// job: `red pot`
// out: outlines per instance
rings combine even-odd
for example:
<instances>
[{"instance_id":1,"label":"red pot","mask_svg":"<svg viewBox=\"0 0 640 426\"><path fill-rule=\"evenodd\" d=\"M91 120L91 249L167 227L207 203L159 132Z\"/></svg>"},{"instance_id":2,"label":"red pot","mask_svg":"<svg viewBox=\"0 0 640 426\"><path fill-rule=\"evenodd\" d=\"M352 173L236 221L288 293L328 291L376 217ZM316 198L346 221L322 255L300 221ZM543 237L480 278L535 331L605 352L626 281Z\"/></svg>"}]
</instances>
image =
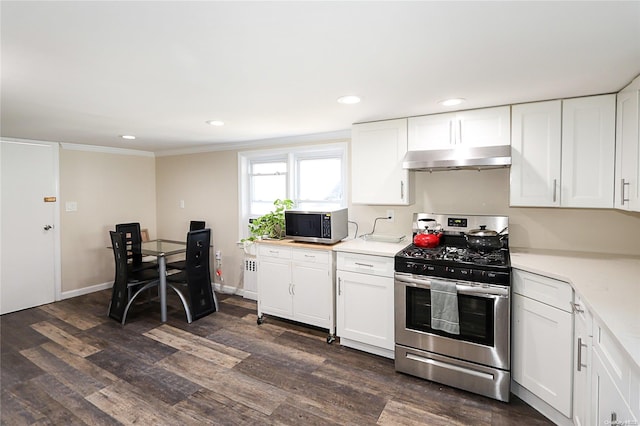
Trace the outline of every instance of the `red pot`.
<instances>
[{"instance_id":1,"label":"red pot","mask_svg":"<svg viewBox=\"0 0 640 426\"><path fill-rule=\"evenodd\" d=\"M414 244L419 247L430 248L439 246L441 233L423 233L421 234L417 234L414 238Z\"/></svg>"}]
</instances>

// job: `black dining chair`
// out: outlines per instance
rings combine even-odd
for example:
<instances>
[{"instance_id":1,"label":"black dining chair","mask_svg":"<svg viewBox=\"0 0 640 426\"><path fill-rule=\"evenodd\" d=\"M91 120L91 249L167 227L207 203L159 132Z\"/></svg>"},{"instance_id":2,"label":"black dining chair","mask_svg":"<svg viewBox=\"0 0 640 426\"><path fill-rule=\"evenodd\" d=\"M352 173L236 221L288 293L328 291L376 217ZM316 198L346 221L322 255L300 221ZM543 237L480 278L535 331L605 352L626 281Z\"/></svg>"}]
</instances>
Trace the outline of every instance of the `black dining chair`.
<instances>
[{"instance_id":1,"label":"black dining chair","mask_svg":"<svg viewBox=\"0 0 640 426\"><path fill-rule=\"evenodd\" d=\"M190 231L187 236L186 266L184 270L176 274L167 276L168 286L174 289L184 302L184 297L181 291L178 287L187 287L188 302L191 319L196 320L219 310L217 299L211 285L210 264L210 247L211 229L202 230Z\"/></svg>"},{"instance_id":2,"label":"black dining chair","mask_svg":"<svg viewBox=\"0 0 640 426\"><path fill-rule=\"evenodd\" d=\"M115 231L123 234L123 240L126 246L127 252L127 261L131 272L135 272L146 269L157 268L157 263L154 261L143 261L142 251L142 236L140 223L128 223L116 224Z\"/></svg>"},{"instance_id":3,"label":"black dining chair","mask_svg":"<svg viewBox=\"0 0 640 426\"><path fill-rule=\"evenodd\" d=\"M183 270L185 269L185 260L180 260L172 262L168 262L166 266L168 270L172 269ZM189 231L201 230L205 229L206 225L205 221L190 221Z\"/></svg>"},{"instance_id":4,"label":"black dining chair","mask_svg":"<svg viewBox=\"0 0 640 426\"><path fill-rule=\"evenodd\" d=\"M115 265L115 277L112 289L112 296L108 312L108 316L118 321L124 326L127 314L133 302L140 293L159 284L159 276L157 271L152 269L144 269L132 272L127 260L127 254L128 250L123 233L110 231L111 242L114 255Z\"/></svg>"}]
</instances>

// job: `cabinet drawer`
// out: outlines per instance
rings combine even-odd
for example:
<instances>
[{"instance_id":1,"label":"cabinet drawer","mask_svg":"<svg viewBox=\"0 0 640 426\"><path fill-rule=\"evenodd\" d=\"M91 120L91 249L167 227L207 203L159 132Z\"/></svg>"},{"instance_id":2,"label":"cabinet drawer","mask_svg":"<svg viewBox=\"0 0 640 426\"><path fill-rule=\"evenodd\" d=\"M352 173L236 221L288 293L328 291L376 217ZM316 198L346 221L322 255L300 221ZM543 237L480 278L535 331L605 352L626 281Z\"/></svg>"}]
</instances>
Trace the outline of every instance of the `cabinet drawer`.
<instances>
[{"instance_id":1,"label":"cabinet drawer","mask_svg":"<svg viewBox=\"0 0 640 426\"><path fill-rule=\"evenodd\" d=\"M291 259L291 249L289 248L282 247L275 245L262 245L262 244L258 246L258 256L271 257L285 259Z\"/></svg>"},{"instance_id":2,"label":"cabinet drawer","mask_svg":"<svg viewBox=\"0 0 640 426\"><path fill-rule=\"evenodd\" d=\"M377 256L361 254L339 252L337 258L337 269L339 270L356 272L388 277L393 277L394 273L394 259L390 257Z\"/></svg>"},{"instance_id":3,"label":"cabinet drawer","mask_svg":"<svg viewBox=\"0 0 640 426\"><path fill-rule=\"evenodd\" d=\"M329 264L330 251L308 250L304 250L296 249L292 253L292 257L294 261L308 262L312 263L323 264Z\"/></svg>"},{"instance_id":4,"label":"cabinet drawer","mask_svg":"<svg viewBox=\"0 0 640 426\"><path fill-rule=\"evenodd\" d=\"M549 305L571 313L571 303L573 300L573 289L568 283L543 276L514 269L513 272L513 292Z\"/></svg>"}]
</instances>

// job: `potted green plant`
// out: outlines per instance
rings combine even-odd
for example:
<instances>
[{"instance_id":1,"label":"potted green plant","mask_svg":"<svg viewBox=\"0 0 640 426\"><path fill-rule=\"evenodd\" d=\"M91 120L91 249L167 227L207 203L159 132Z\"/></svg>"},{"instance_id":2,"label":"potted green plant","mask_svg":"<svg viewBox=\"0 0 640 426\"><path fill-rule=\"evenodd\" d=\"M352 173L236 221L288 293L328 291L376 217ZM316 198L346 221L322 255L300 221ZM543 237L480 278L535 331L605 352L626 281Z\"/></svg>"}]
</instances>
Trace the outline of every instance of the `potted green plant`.
<instances>
[{"instance_id":1,"label":"potted green plant","mask_svg":"<svg viewBox=\"0 0 640 426\"><path fill-rule=\"evenodd\" d=\"M288 199L276 199L274 202L274 210L259 217L253 220L249 225L250 236L245 240L252 241L265 238L280 239L284 238L285 230L285 217L284 213L286 209L292 208L294 204L292 200Z\"/></svg>"}]
</instances>

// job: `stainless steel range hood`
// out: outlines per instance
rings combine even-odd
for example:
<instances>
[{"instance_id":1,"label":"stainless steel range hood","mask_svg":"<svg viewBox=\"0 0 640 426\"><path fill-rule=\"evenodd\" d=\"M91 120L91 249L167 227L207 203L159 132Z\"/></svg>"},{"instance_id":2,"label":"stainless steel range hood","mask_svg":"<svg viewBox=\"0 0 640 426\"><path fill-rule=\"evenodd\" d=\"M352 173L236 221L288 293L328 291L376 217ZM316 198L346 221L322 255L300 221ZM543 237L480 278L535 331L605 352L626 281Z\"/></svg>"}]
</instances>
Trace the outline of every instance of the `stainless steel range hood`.
<instances>
[{"instance_id":1,"label":"stainless steel range hood","mask_svg":"<svg viewBox=\"0 0 640 426\"><path fill-rule=\"evenodd\" d=\"M476 170L491 169L509 167L511 164L511 147L508 145L504 146L474 147L458 147L450 149L436 150L408 151L403 160L403 168L412 170L423 171L459 170L466 169Z\"/></svg>"}]
</instances>

